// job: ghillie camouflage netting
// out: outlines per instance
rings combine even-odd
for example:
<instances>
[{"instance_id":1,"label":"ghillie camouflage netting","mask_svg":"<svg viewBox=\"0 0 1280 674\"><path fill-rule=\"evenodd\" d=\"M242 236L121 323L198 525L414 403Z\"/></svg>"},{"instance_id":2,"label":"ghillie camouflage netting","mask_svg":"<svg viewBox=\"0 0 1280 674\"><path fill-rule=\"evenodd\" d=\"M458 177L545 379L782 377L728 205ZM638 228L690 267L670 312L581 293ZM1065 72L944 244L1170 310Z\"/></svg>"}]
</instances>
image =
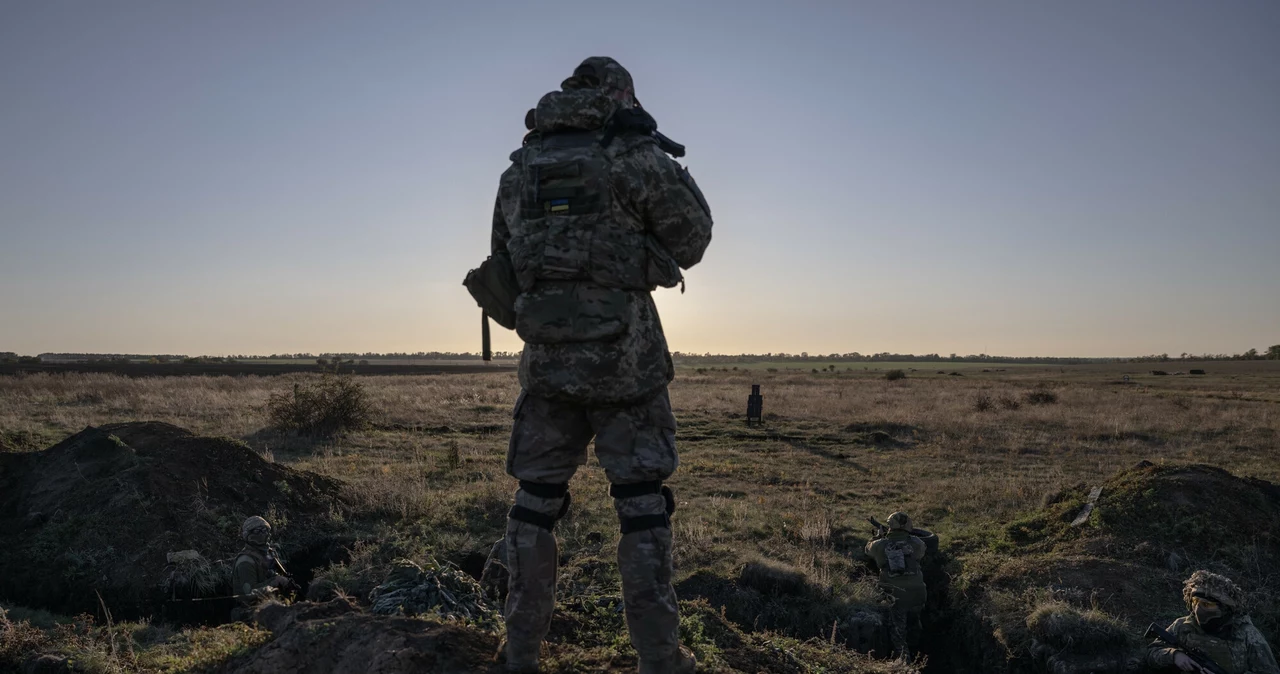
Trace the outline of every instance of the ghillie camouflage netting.
<instances>
[{"instance_id":1,"label":"ghillie camouflage netting","mask_svg":"<svg viewBox=\"0 0 1280 674\"><path fill-rule=\"evenodd\" d=\"M458 621L496 629L502 624L501 614L486 598L480 583L451 563L426 559L425 568L407 559L397 559L392 564L392 568L385 581L370 593L370 612L377 615L431 616L446 621Z\"/></svg>"}]
</instances>

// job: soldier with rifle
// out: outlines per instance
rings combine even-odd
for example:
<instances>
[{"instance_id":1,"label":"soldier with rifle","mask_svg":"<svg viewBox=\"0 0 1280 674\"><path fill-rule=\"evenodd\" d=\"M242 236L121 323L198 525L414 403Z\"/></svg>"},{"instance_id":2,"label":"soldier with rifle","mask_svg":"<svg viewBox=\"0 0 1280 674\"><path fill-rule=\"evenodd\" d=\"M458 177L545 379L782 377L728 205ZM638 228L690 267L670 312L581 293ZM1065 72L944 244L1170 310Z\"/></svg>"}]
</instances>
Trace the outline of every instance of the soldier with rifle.
<instances>
[{"instance_id":1,"label":"soldier with rifle","mask_svg":"<svg viewBox=\"0 0 1280 674\"><path fill-rule=\"evenodd\" d=\"M631 74L611 57L588 57L554 90L543 96L525 122L529 132L499 180L492 221L489 258L463 280L482 311L483 326L492 318L524 341L518 375L521 391L514 404L506 470L518 483L507 524L505 546L508 591L504 610L506 638L500 659L508 672L537 673L541 647L551 628L560 555L555 527L571 508L570 483L592 446L609 482L620 531L617 556L628 631L640 674L693 674L697 658L679 639L680 614L673 578L672 516L677 502L668 481L679 466L673 413L667 388L676 373L652 292L683 285L683 271L699 263L711 240L713 221L708 203L687 169L674 159L685 150L657 132L657 121L638 103Z\"/></svg>"},{"instance_id":2,"label":"soldier with rifle","mask_svg":"<svg viewBox=\"0 0 1280 674\"><path fill-rule=\"evenodd\" d=\"M232 590L240 604L232 619L245 614L254 601L281 592L297 591L298 587L294 580L289 577L279 558L278 553L271 544L271 526L264 518L255 515L246 519L241 528L241 537L246 544L234 561L232 572Z\"/></svg>"},{"instance_id":3,"label":"soldier with rifle","mask_svg":"<svg viewBox=\"0 0 1280 674\"><path fill-rule=\"evenodd\" d=\"M894 597L891 615L890 635L895 657L910 659L922 631L921 614L928 597L921 564L927 550L925 542L914 534L911 518L905 512L896 512L887 517L887 526L868 518L875 528L873 539L866 544L865 554L876 562L880 576L880 587Z\"/></svg>"},{"instance_id":4,"label":"soldier with rifle","mask_svg":"<svg viewBox=\"0 0 1280 674\"><path fill-rule=\"evenodd\" d=\"M1265 639L1244 611L1244 592L1227 577L1199 569L1184 583L1183 596L1190 615L1176 619L1165 631L1152 623L1145 636L1156 639L1150 644L1147 654L1147 663L1162 671L1202 672L1212 674L1280 674L1280 670Z\"/></svg>"}]
</instances>

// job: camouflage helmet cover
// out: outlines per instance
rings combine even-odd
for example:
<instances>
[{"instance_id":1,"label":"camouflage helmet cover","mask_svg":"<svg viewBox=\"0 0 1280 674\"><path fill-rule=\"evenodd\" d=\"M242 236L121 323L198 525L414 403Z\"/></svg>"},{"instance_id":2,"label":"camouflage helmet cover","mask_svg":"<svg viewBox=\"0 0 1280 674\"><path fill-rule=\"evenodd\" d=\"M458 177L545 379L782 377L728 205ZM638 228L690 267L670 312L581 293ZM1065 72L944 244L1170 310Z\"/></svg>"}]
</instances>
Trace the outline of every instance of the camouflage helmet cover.
<instances>
[{"instance_id":1,"label":"camouflage helmet cover","mask_svg":"<svg viewBox=\"0 0 1280 674\"><path fill-rule=\"evenodd\" d=\"M911 531L913 527L911 518L904 512L898 511L888 516L886 523L890 530L896 530Z\"/></svg>"},{"instance_id":2,"label":"camouflage helmet cover","mask_svg":"<svg viewBox=\"0 0 1280 674\"><path fill-rule=\"evenodd\" d=\"M1244 602L1244 593L1234 582L1224 576L1203 570L1198 570L1183 583L1183 601L1189 605L1193 596L1201 596L1218 602L1232 608L1239 608Z\"/></svg>"},{"instance_id":3,"label":"camouflage helmet cover","mask_svg":"<svg viewBox=\"0 0 1280 674\"><path fill-rule=\"evenodd\" d=\"M255 515L248 518L243 522L240 531L241 538L245 538L253 532L259 529L265 529L269 531L271 528L270 524L263 518Z\"/></svg>"},{"instance_id":4,"label":"camouflage helmet cover","mask_svg":"<svg viewBox=\"0 0 1280 674\"><path fill-rule=\"evenodd\" d=\"M625 94L629 98L634 99L635 94L633 81L629 72L615 60L609 57L594 56L586 59L576 68L572 76L564 80L561 85L562 89L567 90L590 88L598 88L613 93Z\"/></svg>"}]
</instances>

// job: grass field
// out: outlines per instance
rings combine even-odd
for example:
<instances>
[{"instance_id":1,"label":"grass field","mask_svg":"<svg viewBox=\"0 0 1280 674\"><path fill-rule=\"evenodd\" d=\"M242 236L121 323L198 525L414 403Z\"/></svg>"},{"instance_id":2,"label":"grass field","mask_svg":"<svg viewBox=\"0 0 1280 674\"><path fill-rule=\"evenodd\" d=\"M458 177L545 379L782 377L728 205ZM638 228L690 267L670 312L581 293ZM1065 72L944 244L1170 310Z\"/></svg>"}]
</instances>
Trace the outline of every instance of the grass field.
<instances>
[{"instance_id":1,"label":"grass field","mask_svg":"<svg viewBox=\"0 0 1280 674\"><path fill-rule=\"evenodd\" d=\"M671 481L679 502L674 527L680 598L702 601L753 638L807 653L813 668L793 671L894 671L845 649L830 635L843 610L875 601L874 583L859 553L870 531L863 518L904 510L941 538L943 548L976 550L1008 524L1054 502L1065 489L1098 483L1144 460L1160 465L1200 463L1227 468L1236 475L1280 482L1280 362L1180 363L1073 366L898 363L836 364L836 372L811 373L825 364L814 362L797 371L780 364L680 369L670 393L679 423L680 468ZM515 484L503 471L511 408L519 391L514 372L439 376L361 376L377 415L375 428L331 441L315 442L267 430L267 398L315 375L268 377L177 377L130 379L105 373L0 377L0 442L8 452L40 450L87 426L131 420L160 420L203 434L236 437L279 464L339 478L356 505L349 536L362 540L344 564L316 571L365 594L393 556L435 556L471 565L501 535ZM617 593L616 573L608 564L618 528L603 472L591 461L573 480L574 508L557 529L570 574L581 572L587 559L607 562L591 592ZM219 627L136 641L139 653L162 648L167 659L100 658L102 671L179 671L201 662L219 662L264 640L262 632ZM611 618L592 633L560 637L551 652L550 671L607 671L635 664L621 620ZM807 588L804 602L776 598L752 604L725 589L741 580L745 564L760 561L800 574ZM723 653L724 643L706 635L697 643L708 671L747 671ZM748 428L742 420L751 384L761 384L766 424ZM948 568L954 585L975 575L957 555ZM1149 374L1156 367L1171 372L1204 367L1207 376ZM47 649L105 649L89 641ZM905 380L886 381L884 370L908 370ZM1110 599L1094 595L1093 604L1106 612Z\"/></svg>"}]
</instances>

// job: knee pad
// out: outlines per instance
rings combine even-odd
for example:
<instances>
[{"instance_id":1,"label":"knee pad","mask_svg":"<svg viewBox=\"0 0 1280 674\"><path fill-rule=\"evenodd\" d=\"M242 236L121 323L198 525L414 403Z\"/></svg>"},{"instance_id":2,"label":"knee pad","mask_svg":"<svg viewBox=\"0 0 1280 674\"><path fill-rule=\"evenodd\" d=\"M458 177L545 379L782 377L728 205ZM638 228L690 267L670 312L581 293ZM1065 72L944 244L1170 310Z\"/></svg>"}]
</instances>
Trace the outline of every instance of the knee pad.
<instances>
[{"instance_id":1,"label":"knee pad","mask_svg":"<svg viewBox=\"0 0 1280 674\"><path fill-rule=\"evenodd\" d=\"M508 518L534 525L549 531L553 531L557 521L567 514L572 500L566 483L547 484L520 480L519 485L520 489L536 497L548 499L560 498L564 499L559 512L553 516L518 505L513 506L508 513Z\"/></svg>"},{"instance_id":2,"label":"knee pad","mask_svg":"<svg viewBox=\"0 0 1280 674\"><path fill-rule=\"evenodd\" d=\"M621 534L625 535L629 533L656 528L670 528L670 515L675 512L676 506L673 490L668 486L663 485L661 479L647 482L624 484L612 484L609 491L610 495L616 499L632 498L654 494L662 496L666 505L664 514L643 515L632 517L620 517Z\"/></svg>"}]
</instances>

